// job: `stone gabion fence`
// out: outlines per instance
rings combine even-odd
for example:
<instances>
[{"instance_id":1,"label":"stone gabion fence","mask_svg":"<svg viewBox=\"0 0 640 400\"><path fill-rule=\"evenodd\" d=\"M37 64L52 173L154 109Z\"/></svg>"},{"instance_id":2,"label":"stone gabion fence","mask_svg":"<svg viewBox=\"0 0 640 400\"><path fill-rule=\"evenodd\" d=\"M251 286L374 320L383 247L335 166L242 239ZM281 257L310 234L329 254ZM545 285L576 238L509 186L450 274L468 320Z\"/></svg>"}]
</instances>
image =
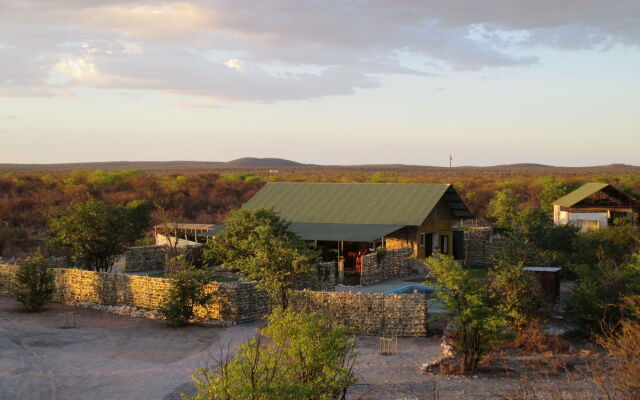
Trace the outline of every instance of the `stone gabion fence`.
<instances>
[{"instance_id":1,"label":"stone gabion fence","mask_svg":"<svg viewBox=\"0 0 640 400\"><path fill-rule=\"evenodd\" d=\"M135 272L153 270L163 270L165 267L165 245L154 245L152 246L140 246L128 248L125 253L125 259L126 263L125 270L128 272Z\"/></svg>"},{"instance_id":2,"label":"stone gabion fence","mask_svg":"<svg viewBox=\"0 0 640 400\"><path fill-rule=\"evenodd\" d=\"M407 247L393 250L388 250L384 256L380 258L378 254L374 253L363 256L361 276L361 285L371 285L386 280L410 275L415 267L415 261L412 257L413 253L412 249Z\"/></svg>"},{"instance_id":3,"label":"stone gabion fence","mask_svg":"<svg viewBox=\"0 0 640 400\"><path fill-rule=\"evenodd\" d=\"M88 302L107 305L124 305L156 310L165 298L170 287L170 279L106 273L75 269L53 268L55 287L53 301L69 304ZM206 289L217 292L211 302L204 307L199 307L196 311L197 316L204 319L215 319L224 321L243 322L255 320L267 312L267 295L257 290L251 282L211 282ZM0 295L8 296L11 288L14 283L17 266L5 264L0 266Z\"/></svg>"},{"instance_id":4,"label":"stone gabion fence","mask_svg":"<svg viewBox=\"0 0 640 400\"><path fill-rule=\"evenodd\" d=\"M428 328L428 309L427 296L423 294L395 294L391 295L344 292L319 292L306 290L297 292L292 296L291 304L294 309L318 312L336 323L344 324L354 333L368 335L427 336Z\"/></svg>"},{"instance_id":5,"label":"stone gabion fence","mask_svg":"<svg viewBox=\"0 0 640 400\"><path fill-rule=\"evenodd\" d=\"M473 267L489 267L495 265L494 258L501 249L503 243L502 236L492 234L492 227L473 227L464 231L464 253L463 262L464 266Z\"/></svg>"}]
</instances>

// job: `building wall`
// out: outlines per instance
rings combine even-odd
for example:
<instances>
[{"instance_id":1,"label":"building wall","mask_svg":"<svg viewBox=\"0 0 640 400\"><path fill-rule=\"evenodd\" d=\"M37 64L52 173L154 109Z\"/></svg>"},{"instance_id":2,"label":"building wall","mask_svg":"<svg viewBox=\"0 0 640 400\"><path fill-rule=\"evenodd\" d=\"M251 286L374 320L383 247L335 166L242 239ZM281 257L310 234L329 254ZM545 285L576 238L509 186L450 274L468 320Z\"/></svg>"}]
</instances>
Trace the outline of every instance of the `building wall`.
<instances>
[{"instance_id":1,"label":"building wall","mask_svg":"<svg viewBox=\"0 0 640 400\"><path fill-rule=\"evenodd\" d=\"M560 210L558 213L558 219L555 224L562 225L570 224L579 227L582 232L594 229L605 228L608 224L608 220L609 216L608 212L573 212Z\"/></svg>"},{"instance_id":2,"label":"building wall","mask_svg":"<svg viewBox=\"0 0 640 400\"><path fill-rule=\"evenodd\" d=\"M318 313L335 322L347 326L351 332L366 335L426 336L428 331L428 311L427 296L422 294L409 294L393 295L341 292L317 292L304 290L297 292L293 295L290 304L295 310L305 310Z\"/></svg>"},{"instance_id":3,"label":"building wall","mask_svg":"<svg viewBox=\"0 0 640 400\"><path fill-rule=\"evenodd\" d=\"M425 235L432 234L432 254L440 250L440 236L444 235L448 236L448 254L452 254L453 250L452 217L450 210L444 201L441 199L433 210L425 220L422 225L418 227L418 236L415 242L420 243L420 234L424 233ZM416 254L418 258L424 258L428 254L427 249L428 243L424 246L418 246Z\"/></svg>"},{"instance_id":4,"label":"building wall","mask_svg":"<svg viewBox=\"0 0 640 400\"><path fill-rule=\"evenodd\" d=\"M157 278L105 273L76 269L54 268L55 286L53 301L69 304L81 302L90 302L109 305L125 305L156 310L165 298L170 287L170 280L165 278ZM207 290L218 292L205 307L199 307L195 310L198 317L206 319L215 319L227 321L242 322L255 320L267 312L267 295L257 290L251 282L213 282L207 285ZM0 268L0 295L8 296L14 283L17 266L4 264Z\"/></svg>"}]
</instances>

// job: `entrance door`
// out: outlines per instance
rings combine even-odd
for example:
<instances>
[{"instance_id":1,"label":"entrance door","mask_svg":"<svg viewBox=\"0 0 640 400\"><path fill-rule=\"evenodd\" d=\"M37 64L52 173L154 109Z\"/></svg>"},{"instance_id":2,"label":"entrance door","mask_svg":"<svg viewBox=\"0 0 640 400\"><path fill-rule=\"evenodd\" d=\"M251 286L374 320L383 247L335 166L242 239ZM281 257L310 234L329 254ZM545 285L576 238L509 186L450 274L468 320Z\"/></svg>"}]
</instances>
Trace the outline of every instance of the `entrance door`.
<instances>
[{"instance_id":1,"label":"entrance door","mask_svg":"<svg viewBox=\"0 0 640 400\"><path fill-rule=\"evenodd\" d=\"M428 257L433 255L433 234L431 233L427 233L425 239L425 257Z\"/></svg>"}]
</instances>

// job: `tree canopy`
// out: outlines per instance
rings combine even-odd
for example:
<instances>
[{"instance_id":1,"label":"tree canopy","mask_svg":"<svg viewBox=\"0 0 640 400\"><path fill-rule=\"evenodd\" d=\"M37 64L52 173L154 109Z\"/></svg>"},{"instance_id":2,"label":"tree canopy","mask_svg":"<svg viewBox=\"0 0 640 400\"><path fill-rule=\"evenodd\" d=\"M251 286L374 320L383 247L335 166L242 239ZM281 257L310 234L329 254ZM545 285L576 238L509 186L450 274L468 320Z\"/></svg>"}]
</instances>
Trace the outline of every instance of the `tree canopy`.
<instances>
[{"instance_id":1,"label":"tree canopy","mask_svg":"<svg viewBox=\"0 0 640 400\"><path fill-rule=\"evenodd\" d=\"M267 209L240 209L230 213L225 222L225 229L214 240L210 242L204 253L205 260L211 264L220 264L225 268L239 271L246 275L247 279L258 281L258 287L265 290L280 301L282 307L286 308L288 301L288 292L299 282L311 273L311 261L315 255L297 235L288 230L288 223L281 218L275 211Z\"/></svg>"},{"instance_id":2,"label":"tree canopy","mask_svg":"<svg viewBox=\"0 0 640 400\"><path fill-rule=\"evenodd\" d=\"M49 228L50 235L49 242L51 246L68 250L80 265L98 271L106 271L111 269L117 255L121 253L126 245L131 243L148 229L150 224L149 207L146 202L132 202L125 208L95 200L90 200L86 202L77 203L58 209L50 221Z\"/></svg>"}]
</instances>

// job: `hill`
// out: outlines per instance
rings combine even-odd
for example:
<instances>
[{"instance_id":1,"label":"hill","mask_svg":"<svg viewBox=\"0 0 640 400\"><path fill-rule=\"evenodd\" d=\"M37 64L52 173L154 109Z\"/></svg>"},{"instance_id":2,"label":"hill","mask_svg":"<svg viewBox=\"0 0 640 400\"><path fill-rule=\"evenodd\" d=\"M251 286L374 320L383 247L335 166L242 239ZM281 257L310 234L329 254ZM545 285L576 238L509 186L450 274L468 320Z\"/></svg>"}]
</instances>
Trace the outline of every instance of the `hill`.
<instances>
[{"instance_id":1,"label":"hill","mask_svg":"<svg viewBox=\"0 0 640 400\"><path fill-rule=\"evenodd\" d=\"M312 166L309 164L304 164L289 160L278 158L263 158L245 157L222 163L217 166L222 167L293 167Z\"/></svg>"}]
</instances>

